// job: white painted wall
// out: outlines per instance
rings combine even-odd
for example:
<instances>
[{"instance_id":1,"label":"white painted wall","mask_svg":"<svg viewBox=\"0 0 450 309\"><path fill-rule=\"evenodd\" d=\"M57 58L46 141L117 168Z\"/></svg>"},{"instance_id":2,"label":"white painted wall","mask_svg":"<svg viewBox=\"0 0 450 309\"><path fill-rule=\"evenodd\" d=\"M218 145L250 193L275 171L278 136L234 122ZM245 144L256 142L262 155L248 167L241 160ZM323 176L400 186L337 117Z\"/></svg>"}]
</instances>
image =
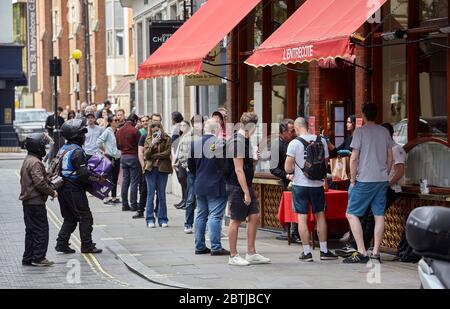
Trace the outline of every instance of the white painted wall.
<instances>
[{"instance_id":1,"label":"white painted wall","mask_svg":"<svg viewBox=\"0 0 450 309\"><path fill-rule=\"evenodd\" d=\"M12 1L10 0L1 0L0 3L0 43L12 43L13 41L13 14Z\"/></svg>"}]
</instances>

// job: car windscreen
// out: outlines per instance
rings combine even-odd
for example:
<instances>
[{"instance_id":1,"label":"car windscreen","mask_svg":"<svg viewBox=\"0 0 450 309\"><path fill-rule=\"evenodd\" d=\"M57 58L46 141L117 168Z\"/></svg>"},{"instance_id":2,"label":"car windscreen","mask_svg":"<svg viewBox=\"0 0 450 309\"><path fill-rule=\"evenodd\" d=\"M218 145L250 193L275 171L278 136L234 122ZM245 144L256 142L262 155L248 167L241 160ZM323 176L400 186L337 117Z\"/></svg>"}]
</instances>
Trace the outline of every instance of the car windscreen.
<instances>
[{"instance_id":1,"label":"car windscreen","mask_svg":"<svg viewBox=\"0 0 450 309\"><path fill-rule=\"evenodd\" d=\"M48 116L47 112L43 111L37 111L30 110L28 111L23 111L17 112L15 113L15 117L16 123L40 122L45 122Z\"/></svg>"}]
</instances>

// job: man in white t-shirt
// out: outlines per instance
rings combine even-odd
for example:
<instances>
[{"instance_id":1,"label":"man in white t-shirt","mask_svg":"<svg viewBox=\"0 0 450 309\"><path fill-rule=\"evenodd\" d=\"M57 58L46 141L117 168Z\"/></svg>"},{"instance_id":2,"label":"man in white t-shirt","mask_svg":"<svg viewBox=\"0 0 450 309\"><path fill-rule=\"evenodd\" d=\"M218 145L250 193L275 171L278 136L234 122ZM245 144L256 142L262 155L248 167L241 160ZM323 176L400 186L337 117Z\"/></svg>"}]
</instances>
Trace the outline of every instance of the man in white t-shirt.
<instances>
[{"instance_id":1,"label":"man in white t-shirt","mask_svg":"<svg viewBox=\"0 0 450 309\"><path fill-rule=\"evenodd\" d=\"M313 260L310 246L309 245L309 232L307 224L308 212L309 205L311 205L313 213L317 221L317 225L320 243L320 260L326 260L337 259L336 255L327 249L327 227L325 215L325 203L324 180L312 180L306 177L303 170L305 163L305 147L304 142L309 143L316 141L318 136L309 134L307 123L304 118L300 117L296 119L294 124L296 133L298 137L289 143L285 165L285 171L289 174L294 172L294 175L287 176L293 183L292 195L293 207L298 216L298 227L303 246L303 252L299 259L305 262L312 262ZM322 141L325 158L325 162L328 162L329 153L326 141L322 137Z\"/></svg>"}]
</instances>

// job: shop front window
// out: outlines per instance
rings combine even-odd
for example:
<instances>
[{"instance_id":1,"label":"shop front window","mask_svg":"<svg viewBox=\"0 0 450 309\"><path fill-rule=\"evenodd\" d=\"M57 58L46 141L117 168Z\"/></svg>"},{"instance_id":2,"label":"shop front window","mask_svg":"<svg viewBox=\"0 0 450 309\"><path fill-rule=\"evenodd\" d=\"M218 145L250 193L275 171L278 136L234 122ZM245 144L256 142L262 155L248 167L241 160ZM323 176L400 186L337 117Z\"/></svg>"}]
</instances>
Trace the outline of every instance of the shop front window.
<instances>
[{"instance_id":1,"label":"shop front window","mask_svg":"<svg viewBox=\"0 0 450 309\"><path fill-rule=\"evenodd\" d=\"M396 142L402 145L407 144L407 67L406 44L402 45L386 46L382 48L383 66L382 70L383 90L383 122L391 123L394 127L394 138ZM388 13L383 19L383 31L387 32L399 29L407 29L408 23L407 13L408 9L408 5L407 1L395 0L386 3L385 8ZM391 42L384 42L385 45Z\"/></svg>"},{"instance_id":2,"label":"shop front window","mask_svg":"<svg viewBox=\"0 0 450 309\"><path fill-rule=\"evenodd\" d=\"M421 179L426 179L429 186L444 188L450 188L450 148L442 144L434 142L427 142L416 146L408 152L406 161L405 172L405 183L412 185L419 185Z\"/></svg>"},{"instance_id":3,"label":"shop front window","mask_svg":"<svg viewBox=\"0 0 450 309\"><path fill-rule=\"evenodd\" d=\"M448 45L447 37L443 36L436 36L434 37L428 37L428 39L420 44L419 57L419 74L420 96L420 116L418 130L419 137L430 136L442 139L447 141L448 135L447 136L448 129L447 125L448 111L448 106L447 102L448 98L447 75L447 48L443 47Z\"/></svg>"}]
</instances>

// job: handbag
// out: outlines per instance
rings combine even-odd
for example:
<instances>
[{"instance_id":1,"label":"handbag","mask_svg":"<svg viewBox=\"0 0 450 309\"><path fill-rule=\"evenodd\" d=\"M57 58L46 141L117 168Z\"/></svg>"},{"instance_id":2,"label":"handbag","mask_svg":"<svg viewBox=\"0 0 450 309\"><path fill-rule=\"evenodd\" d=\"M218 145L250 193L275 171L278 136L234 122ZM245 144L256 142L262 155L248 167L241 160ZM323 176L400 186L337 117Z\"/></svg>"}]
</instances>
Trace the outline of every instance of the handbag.
<instances>
[{"instance_id":1,"label":"handbag","mask_svg":"<svg viewBox=\"0 0 450 309\"><path fill-rule=\"evenodd\" d=\"M339 157L335 158L330 159L330 160L332 179L333 182L345 181L349 179L349 170L350 164L349 157L343 157L337 156Z\"/></svg>"}]
</instances>

